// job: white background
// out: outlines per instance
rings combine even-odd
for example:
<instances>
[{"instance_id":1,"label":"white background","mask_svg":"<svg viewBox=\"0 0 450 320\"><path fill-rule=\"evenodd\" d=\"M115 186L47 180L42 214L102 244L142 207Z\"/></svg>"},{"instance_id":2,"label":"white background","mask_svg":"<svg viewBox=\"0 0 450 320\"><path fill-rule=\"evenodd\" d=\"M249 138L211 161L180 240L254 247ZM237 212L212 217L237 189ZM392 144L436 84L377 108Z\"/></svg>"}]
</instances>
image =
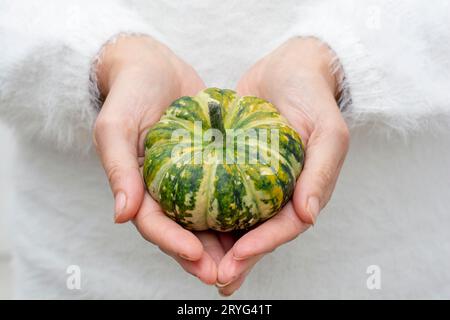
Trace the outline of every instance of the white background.
<instances>
[{"instance_id":1,"label":"white background","mask_svg":"<svg viewBox=\"0 0 450 320\"><path fill-rule=\"evenodd\" d=\"M11 297L11 272L9 264L10 262L9 247L7 233L4 222L5 214L8 209L10 201L8 186L8 168L11 158L11 154L13 149L13 145L11 133L5 128L3 124L0 124L0 192L0 299L7 299Z\"/></svg>"},{"instance_id":2,"label":"white background","mask_svg":"<svg viewBox=\"0 0 450 320\"><path fill-rule=\"evenodd\" d=\"M268 274L279 275L296 270L306 270L295 277L275 277L278 287L285 288L286 292L272 292L273 296L287 296L286 291L295 289L295 295L304 298L344 297L369 299L388 298L450 298L450 245L448 232L450 224L450 139L448 133L424 132L406 139L393 135L388 139L379 137L370 130L352 131L352 145L332 202L319 218L320 222L314 229L302 236L301 241L292 242L277 251L252 273L252 277L236 297L253 297L263 286L261 279L266 279ZM0 125L0 298L11 298L11 272L9 267L8 238L3 221L11 200L9 196L9 175L13 150L12 135ZM366 268L373 264L382 266L383 290L370 292L366 287ZM293 255L286 264L275 263L277 259L289 257L288 250L295 250L300 253ZM309 291L289 287L295 281L305 284ZM173 275L184 278L180 272ZM308 272L311 267L320 269Z\"/></svg>"}]
</instances>

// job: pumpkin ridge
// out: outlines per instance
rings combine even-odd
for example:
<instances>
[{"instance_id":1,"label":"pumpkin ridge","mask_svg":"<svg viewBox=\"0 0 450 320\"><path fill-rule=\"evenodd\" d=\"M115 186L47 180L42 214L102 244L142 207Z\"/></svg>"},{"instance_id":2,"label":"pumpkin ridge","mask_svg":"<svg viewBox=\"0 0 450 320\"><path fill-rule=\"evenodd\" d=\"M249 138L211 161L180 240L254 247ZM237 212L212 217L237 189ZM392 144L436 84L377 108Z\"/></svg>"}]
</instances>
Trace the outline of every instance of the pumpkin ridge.
<instances>
[{"instance_id":1,"label":"pumpkin ridge","mask_svg":"<svg viewBox=\"0 0 450 320\"><path fill-rule=\"evenodd\" d=\"M201 104L194 98L187 96L183 96L174 101L168 108L162 117L172 117L188 121L200 121L203 123L207 122L208 120L207 114L205 114Z\"/></svg>"},{"instance_id":2,"label":"pumpkin ridge","mask_svg":"<svg viewBox=\"0 0 450 320\"><path fill-rule=\"evenodd\" d=\"M291 168L294 176L298 176L299 170L296 165L298 163L303 162L303 157L304 149L301 137L289 124L285 123L264 123L260 122L254 129L279 129L279 141L280 141L278 153L284 161L282 162L289 164L290 170ZM293 151L289 143L284 143L282 138L286 138L289 142L294 143L299 143L299 148L298 153ZM258 144L258 148L259 148L271 151L267 148L267 144ZM262 128L258 126L262 124ZM289 158L294 156L294 159ZM277 127L273 127L274 124Z\"/></svg>"},{"instance_id":3,"label":"pumpkin ridge","mask_svg":"<svg viewBox=\"0 0 450 320\"><path fill-rule=\"evenodd\" d=\"M241 167L240 169L239 165L235 165L239 174L241 177L242 178L242 182L251 195L251 199L252 199L255 206L257 210L256 212L258 220L261 216L261 210L259 202L256 196L256 192L253 184L251 181L251 186L249 185L247 180L251 180L252 179L248 179L244 173L243 173Z\"/></svg>"},{"instance_id":4,"label":"pumpkin ridge","mask_svg":"<svg viewBox=\"0 0 450 320\"><path fill-rule=\"evenodd\" d=\"M294 182L295 185L295 177L296 177L292 171L287 171L289 172L289 176L287 179L287 181L283 181L279 174L275 169L273 166L268 166L267 169L271 171L273 171L272 172L271 176L275 177L276 181L277 181L276 186L280 187L282 191L281 190L281 194L275 194L276 197L282 197L279 202L279 206L273 208L274 212L275 212L280 208L286 203L286 199L290 198L292 194L290 188L293 182ZM283 163L279 165L286 167L287 165ZM271 214L270 216L265 219L270 218ZM273 198L270 199L273 200Z\"/></svg>"},{"instance_id":5,"label":"pumpkin ridge","mask_svg":"<svg viewBox=\"0 0 450 320\"><path fill-rule=\"evenodd\" d=\"M161 167L166 163L170 156L172 149L166 149L165 147L171 144L166 144L158 142L153 144L151 148L146 149L145 154L146 157L144 163L143 171L145 175L144 179L148 187L150 187L150 183L154 180L156 175ZM148 157L151 153L154 157Z\"/></svg>"},{"instance_id":6,"label":"pumpkin ridge","mask_svg":"<svg viewBox=\"0 0 450 320\"><path fill-rule=\"evenodd\" d=\"M237 97L237 95L235 95L235 97L229 106L228 109L227 113L225 114L224 121L224 125L226 129L230 129L235 127L234 126L232 123L229 122L233 119L235 112L235 111L239 109L239 103L241 99L241 97Z\"/></svg>"},{"instance_id":7,"label":"pumpkin ridge","mask_svg":"<svg viewBox=\"0 0 450 320\"><path fill-rule=\"evenodd\" d=\"M238 120L234 125L235 128L246 128L247 126L254 127L253 122L259 121L258 118L263 118L266 120L275 120L279 119L279 116L276 111L258 110Z\"/></svg>"},{"instance_id":8,"label":"pumpkin ridge","mask_svg":"<svg viewBox=\"0 0 450 320\"><path fill-rule=\"evenodd\" d=\"M199 222L196 218L195 210L197 205L197 198L200 185L198 182L203 177L204 169L201 165L193 165L188 163L183 165L177 166L171 166L170 170L175 171L171 173L168 171L165 175L162 182L167 178L171 182L161 185L161 188L169 189L168 193L164 190L160 188L161 200L161 204L165 211L171 213L169 216L178 223L186 227L190 227L196 229Z\"/></svg>"},{"instance_id":9,"label":"pumpkin ridge","mask_svg":"<svg viewBox=\"0 0 450 320\"><path fill-rule=\"evenodd\" d=\"M234 103L232 106L232 108L227 116L226 120L227 128L231 129L235 127L235 126L234 122L235 118L240 111L242 107L241 102L243 98L244 97L240 97L236 99L235 99Z\"/></svg>"},{"instance_id":10,"label":"pumpkin ridge","mask_svg":"<svg viewBox=\"0 0 450 320\"><path fill-rule=\"evenodd\" d=\"M221 164L217 169L215 184L213 208L218 210L217 219L218 228L214 226L214 229L222 231L229 231L237 229L246 229L257 221L256 216L258 213L249 193L249 191L244 184L241 176L236 165Z\"/></svg>"},{"instance_id":11,"label":"pumpkin ridge","mask_svg":"<svg viewBox=\"0 0 450 320\"><path fill-rule=\"evenodd\" d=\"M293 193L296 181L303 167L304 157L304 146L300 136L273 104L260 98L248 96L239 97L236 92L228 89L209 88L201 91L194 97L182 97L174 101L168 108L157 124L150 128L145 140L145 157L143 175L149 192L159 203L169 217L187 229L227 231L246 229L275 215L289 200ZM205 129L218 128L222 133L224 145L214 145L214 139L206 141ZM185 140L193 134L197 134L198 120L202 123L201 142L192 144ZM176 130L180 130L180 137L187 138L176 142L172 137ZM276 151L271 146L271 140L279 138L279 147ZM245 148L242 155L237 145L241 142ZM245 139L241 140L241 133L227 130L244 131ZM279 135L272 135L271 129L279 129ZM211 116L211 104L217 112ZM217 139L219 133L210 133ZM219 146L218 154L213 151ZM266 143L262 140L266 136L267 131Z\"/></svg>"},{"instance_id":12,"label":"pumpkin ridge","mask_svg":"<svg viewBox=\"0 0 450 320\"><path fill-rule=\"evenodd\" d=\"M186 153L176 159L176 161L173 161L173 157L170 157L168 161L161 166L155 176L151 183L152 186L155 185L155 190L159 190L160 186L161 183L165 174L167 173L171 166L179 164L180 161L187 160L189 155L190 156L192 160L192 154L198 151L199 151L197 147L196 149L192 149L190 153Z\"/></svg>"},{"instance_id":13,"label":"pumpkin ridge","mask_svg":"<svg viewBox=\"0 0 450 320\"><path fill-rule=\"evenodd\" d=\"M165 116L160 120L161 122L166 124L175 123L181 126L185 129L189 131L193 131L194 126L193 123L187 120L182 119L174 117L175 116Z\"/></svg>"},{"instance_id":14,"label":"pumpkin ridge","mask_svg":"<svg viewBox=\"0 0 450 320\"><path fill-rule=\"evenodd\" d=\"M249 123L239 129L259 129L257 128L261 125L279 125L277 126L284 125L288 125L286 122L279 118L268 118L270 119L266 119L256 120L250 123Z\"/></svg>"},{"instance_id":15,"label":"pumpkin ridge","mask_svg":"<svg viewBox=\"0 0 450 320\"><path fill-rule=\"evenodd\" d=\"M278 161L279 161L284 164L288 167L291 173L295 178L296 174L296 172L289 161L280 153L282 152L277 152L279 153L271 153L271 156L276 156ZM270 149L263 145L258 145L258 148L264 149L266 151L270 151ZM270 167L272 167L271 165ZM267 152L266 153L267 155Z\"/></svg>"},{"instance_id":16,"label":"pumpkin ridge","mask_svg":"<svg viewBox=\"0 0 450 320\"><path fill-rule=\"evenodd\" d=\"M219 163L215 163L209 168L209 172L205 179L205 183L207 187L205 194L206 194L206 198L205 201L206 201L204 217L205 217L205 221L206 225L210 228L214 226L209 222L212 218L210 207L211 206L210 202L212 198L212 194L214 190L214 184L215 176L218 164Z\"/></svg>"},{"instance_id":17,"label":"pumpkin ridge","mask_svg":"<svg viewBox=\"0 0 450 320\"><path fill-rule=\"evenodd\" d=\"M161 140L156 141L151 147L146 150L152 150L150 149L155 148L163 146L169 146L178 144L178 142L165 139L161 139Z\"/></svg>"}]
</instances>

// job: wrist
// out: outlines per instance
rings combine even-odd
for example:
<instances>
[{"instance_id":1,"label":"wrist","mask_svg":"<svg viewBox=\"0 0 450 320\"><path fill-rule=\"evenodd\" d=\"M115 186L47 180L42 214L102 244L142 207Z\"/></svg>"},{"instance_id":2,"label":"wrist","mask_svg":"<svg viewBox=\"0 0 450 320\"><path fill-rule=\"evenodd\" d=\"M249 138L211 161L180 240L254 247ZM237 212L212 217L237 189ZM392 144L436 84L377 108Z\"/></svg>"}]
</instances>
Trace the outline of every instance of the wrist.
<instances>
[{"instance_id":1,"label":"wrist","mask_svg":"<svg viewBox=\"0 0 450 320\"><path fill-rule=\"evenodd\" d=\"M258 67L253 71L253 75L262 96L269 96L277 91L280 84L296 81L301 81L304 83L313 83L330 93L337 101L339 93L339 87L338 76L335 71L337 58L333 51L324 43L317 38L307 37L296 37L289 40L269 55L264 58L258 63Z\"/></svg>"},{"instance_id":2,"label":"wrist","mask_svg":"<svg viewBox=\"0 0 450 320\"><path fill-rule=\"evenodd\" d=\"M99 61L96 67L96 72L99 90L103 96L107 96L112 85L119 75L128 71L134 71L141 72L147 70L149 66L157 64L166 66L166 69L172 65L170 61L170 50L159 42L148 36L140 35L120 36L103 47L101 53Z\"/></svg>"},{"instance_id":3,"label":"wrist","mask_svg":"<svg viewBox=\"0 0 450 320\"><path fill-rule=\"evenodd\" d=\"M326 85L337 100L338 92L338 82L335 68L336 56L332 49L327 44L316 38L310 37L306 38L297 38L299 47L297 48L299 56L306 70L305 71L310 73L311 76L320 78Z\"/></svg>"}]
</instances>

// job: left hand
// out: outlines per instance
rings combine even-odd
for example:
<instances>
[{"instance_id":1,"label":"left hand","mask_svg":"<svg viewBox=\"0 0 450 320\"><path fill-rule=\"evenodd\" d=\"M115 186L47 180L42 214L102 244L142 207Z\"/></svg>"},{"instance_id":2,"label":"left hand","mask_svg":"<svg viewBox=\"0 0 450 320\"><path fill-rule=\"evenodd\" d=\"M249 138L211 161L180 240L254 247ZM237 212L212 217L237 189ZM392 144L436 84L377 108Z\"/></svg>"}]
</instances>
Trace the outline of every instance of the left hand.
<instances>
[{"instance_id":1,"label":"left hand","mask_svg":"<svg viewBox=\"0 0 450 320\"><path fill-rule=\"evenodd\" d=\"M349 131L342 117L336 101L338 93L336 75L330 68L335 58L333 52L324 44L315 38L293 38L259 61L240 79L237 88L238 93L242 96L248 95L257 96L272 102L300 134L306 147L304 168L297 182L292 201L287 204L277 215L244 235L236 241L229 235L224 236L223 256L218 267L218 282L219 292L223 295L231 295L241 286L250 270L263 256L295 238L316 222L319 213L330 199L349 146Z\"/></svg>"}]
</instances>

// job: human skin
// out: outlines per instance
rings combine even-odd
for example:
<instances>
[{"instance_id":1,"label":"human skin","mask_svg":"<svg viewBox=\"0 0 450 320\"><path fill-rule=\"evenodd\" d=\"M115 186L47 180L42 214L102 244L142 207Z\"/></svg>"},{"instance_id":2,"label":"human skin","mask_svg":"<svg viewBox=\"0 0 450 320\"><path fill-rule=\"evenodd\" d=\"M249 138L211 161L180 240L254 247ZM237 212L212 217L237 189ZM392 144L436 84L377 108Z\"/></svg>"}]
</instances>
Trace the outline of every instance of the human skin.
<instances>
[{"instance_id":1,"label":"human skin","mask_svg":"<svg viewBox=\"0 0 450 320\"><path fill-rule=\"evenodd\" d=\"M240 95L255 95L274 103L301 136L306 146L306 156L304 168L298 181L293 198L278 215L240 237L233 234L210 231L194 233L184 229L165 215L157 202L146 193L140 170L144 153L143 146L146 132L160 117L173 100L185 95L192 96L206 87L195 71L164 45L151 38L142 36L121 37L104 48L97 72L100 90L106 99L97 119L94 130L94 142L107 175L115 198L115 222L122 223L132 220L143 237L158 246L162 251L171 256L188 272L194 275L206 284L216 284L221 295L230 295L239 288L254 265L266 254L296 237L316 221L319 212L327 203L331 195L348 148L349 134L336 103L337 89L336 75L329 69L334 56L331 51L318 40L310 38L299 38L291 39L255 64L239 81L237 90Z\"/></svg>"},{"instance_id":2,"label":"human skin","mask_svg":"<svg viewBox=\"0 0 450 320\"><path fill-rule=\"evenodd\" d=\"M106 98L94 126L94 143L109 181L115 200L115 223L122 223L132 220L138 230L145 239L156 245L164 252L178 261L185 270L195 275L202 281L208 284L214 284L217 279L217 264L204 249L209 246L210 238L208 233L193 233L184 229L165 215L159 205L145 190L141 172L144 154L144 140L147 131L161 116L172 101L184 95L193 95L206 87L193 68L180 59L167 47L154 39L144 36L123 36L103 48L97 68L98 85L102 95Z\"/></svg>"},{"instance_id":3,"label":"human skin","mask_svg":"<svg viewBox=\"0 0 450 320\"><path fill-rule=\"evenodd\" d=\"M254 265L266 254L271 252L281 245L294 239L316 222L319 213L329 201L349 147L349 132L341 114L336 101L338 97L338 81L342 76L342 69L333 70L335 55L326 45L314 38L299 38L291 39L260 60L243 75L237 86L237 92L241 95L254 95L272 102L288 120L301 136L306 147L304 168L297 182L292 201L285 206L277 215L229 244L230 248L221 260L218 269L218 288L221 295L230 295L239 288Z\"/></svg>"}]
</instances>

